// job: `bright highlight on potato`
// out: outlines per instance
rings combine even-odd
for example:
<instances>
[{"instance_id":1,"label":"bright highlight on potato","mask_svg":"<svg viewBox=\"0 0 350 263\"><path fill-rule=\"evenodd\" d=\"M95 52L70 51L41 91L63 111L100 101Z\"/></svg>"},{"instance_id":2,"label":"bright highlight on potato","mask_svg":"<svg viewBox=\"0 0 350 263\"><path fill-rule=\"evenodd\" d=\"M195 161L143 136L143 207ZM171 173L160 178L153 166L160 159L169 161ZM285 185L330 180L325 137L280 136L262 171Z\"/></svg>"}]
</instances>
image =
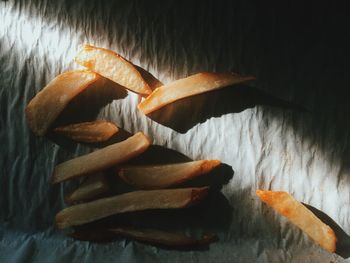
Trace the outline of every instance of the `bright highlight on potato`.
<instances>
[{"instance_id":1,"label":"bright highlight on potato","mask_svg":"<svg viewBox=\"0 0 350 263\"><path fill-rule=\"evenodd\" d=\"M134 66L134 65L118 54L110 50L102 48L95 47L90 45L84 45L80 50L76 56L75 61L79 64L121 85L130 90L143 95L149 95L152 91L149 85L138 70Z\"/></svg>"},{"instance_id":2,"label":"bright highlight on potato","mask_svg":"<svg viewBox=\"0 0 350 263\"><path fill-rule=\"evenodd\" d=\"M60 74L51 81L30 101L26 108L26 114L28 125L35 134L39 136L44 136L52 124L71 100L84 90L91 84L101 78L96 73L86 70L79 70L75 71L70 71Z\"/></svg>"},{"instance_id":3,"label":"bright highlight on potato","mask_svg":"<svg viewBox=\"0 0 350 263\"><path fill-rule=\"evenodd\" d=\"M166 105L183 98L211 91L232 85L255 79L255 77L251 76L241 76L237 74L231 73L217 73L206 72L200 73L169 83L156 89L143 101L138 105L139 110L141 110L144 114L148 114Z\"/></svg>"},{"instance_id":4,"label":"bright highlight on potato","mask_svg":"<svg viewBox=\"0 0 350 263\"><path fill-rule=\"evenodd\" d=\"M88 154L73 159L60 164L55 167L51 181L53 183L58 183L66 180L91 174L105 170L134 157L142 153L149 147L151 143L150 139L140 132L122 142L116 143Z\"/></svg>"},{"instance_id":5,"label":"bright highlight on potato","mask_svg":"<svg viewBox=\"0 0 350 263\"><path fill-rule=\"evenodd\" d=\"M99 199L91 202L75 205L64 209L56 215L56 225L60 229L83 224L90 222L116 214L154 209L166 209L185 208L196 204L206 197L208 191L208 187L203 187L199 188L190 188L174 189L130 192L112 197Z\"/></svg>"},{"instance_id":6,"label":"bright highlight on potato","mask_svg":"<svg viewBox=\"0 0 350 263\"><path fill-rule=\"evenodd\" d=\"M181 163L163 165L141 166L135 166L123 167L119 169L118 174L125 182L131 185L141 189L156 189L167 188L184 182L196 177L210 172L221 163L219 160L199 160L201 161L196 161Z\"/></svg>"},{"instance_id":7,"label":"bright highlight on potato","mask_svg":"<svg viewBox=\"0 0 350 263\"><path fill-rule=\"evenodd\" d=\"M303 231L313 240L321 246L330 252L334 252L336 249L336 237L334 232L329 226L325 224L308 209L303 205L286 192L278 192L258 190L257 189L256 193L259 198L264 202L276 210L280 214L284 216Z\"/></svg>"}]
</instances>

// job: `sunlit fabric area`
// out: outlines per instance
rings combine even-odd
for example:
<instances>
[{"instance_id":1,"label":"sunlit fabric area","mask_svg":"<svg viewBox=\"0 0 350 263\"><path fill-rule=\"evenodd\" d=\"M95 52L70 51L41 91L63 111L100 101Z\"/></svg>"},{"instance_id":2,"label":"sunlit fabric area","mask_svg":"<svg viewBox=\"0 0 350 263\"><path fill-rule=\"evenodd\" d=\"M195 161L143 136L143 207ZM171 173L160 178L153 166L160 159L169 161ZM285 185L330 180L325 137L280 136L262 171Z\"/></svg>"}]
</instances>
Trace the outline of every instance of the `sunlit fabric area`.
<instances>
[{"instance_id":1,"label":"sunlit fabric area","mask_svg":"<svg viewBox=\"0 0 350 263\"><path fill-rule=\"evenodd\" d=\"M245 1L127 1L9 0L0 2L0 262L350 262L350 180L350 109L347 73L349 68L347 34L348 19L343 8L335 3L252 3ZM98 171L92 159L83 159L75 174L61 165L72 159L97 151L96 164L105 175L109 193L105 197L127 195L134 191L141 191L120 214L108 217L116 207L100 208L106 214L94 235L101 233L100 225L116 228L125 225L181 233L199 240L207 234L215 234L215 242L194 248L176 249L151 244L120 235L107 243L78 240L69 236L70 229L58 229L56 215L68 207L67 195L81 183L83 175ZM131 76L119 79L99 72L91 73L96 82L73 95L71 99L47 95L47 104L41 112L49 112L41 121L53 120L39 137L31 125L27 105L57 76L67 71L92 70L88 61L85 66L76 57L83 48L117 52L117 62L125 67L124 74L134 74L143 80L151 76L156 88L150 84L150 94L141 94L126 85L138 78ZM333 230L336 237L335 253L327 251L289 220L263 202L256 194L257 190L287 192ZM90 143L90 136L83 142L62 136L53 128L97 120L110 129L109 140ZM171 101L166 91L187 85L186 78L195 75L206 84L212 82L216 88L205 92L188 89L192 94ZM165 92L168 102L145 113L140 106L157 92ZM135 211L142 198L152 200L145 211ZM190 205L178 205L189 194L178 190L192 188ZM147 171L160 182L156 185L142 179ZM178 203L163 205L173 198L170 193L175 193ZM140 182L130 180L128 172L136 173ZM118 143L125 143L114 151L105 149ZM248 76L247 81L237 81L232 76ZM170 173L177 177L168 181L161 176ZM78 229L94 230L91 223ZM223 86L222 75L228 78L229 84ZM154 170L138 170L138 165L145 169L155 165ZM186 84L172 85L183 78ZM147 196L152 189L158 198ZM68 88L61 85L56 94ZM198 205L192 193L198 193ZM141 150L132 152L136 144ZM122 160L116 167L110 164ZM49 113L56 109L54 118ZM196 162L188 166L182 163Z\"/></svg>"}]
</instances>

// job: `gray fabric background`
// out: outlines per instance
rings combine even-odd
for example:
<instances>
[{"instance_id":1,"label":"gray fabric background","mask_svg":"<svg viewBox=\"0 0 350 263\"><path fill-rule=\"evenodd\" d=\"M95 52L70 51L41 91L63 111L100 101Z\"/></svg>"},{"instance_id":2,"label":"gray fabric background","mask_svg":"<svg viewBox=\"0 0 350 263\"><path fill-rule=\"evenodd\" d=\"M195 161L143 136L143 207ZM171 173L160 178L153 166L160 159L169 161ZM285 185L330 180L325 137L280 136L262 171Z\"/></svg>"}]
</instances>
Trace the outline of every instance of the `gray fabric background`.
<instances>
[{"instance_id":1,"label":"gray fabric background","mask_svg":"<svg viewBox=\"0 0 350 263\"><path fill-rule=\"evenodd\" d=\"M320 209L338 223L345 232L350 233L349 106L347 92L348 84L345 73L349 67L345 50L347 36L345 10L338 6L308 3L303 5L281 3L269 6L264 1L254 6L247 1L217 2L75 1L0 1L0 258L0 262L275 262L342 262L341 257L331 255L314 244L300 231L261 203L254 195L257 188L289 191L297 199ZM108 88L100 95L88 92L71 108L81 112L92 112L86 119L98 117L109 119L130 133L143 131L153 139L155 144L174 150L193 159L218 158L234 171L233 177L221 187L223 204L212 203L202 215L203 224L218 232L220 240L204 251L174 251L123 240L102 244L74 241L53 228L54 215L64 206L63 198L67 185L50 186L49 181L54 165L92 150L89 146L68 143L58 145L48 138L37 138L29 131L25 121L24 108L31 98L57 74L76 67L71 61L79 45L84 43L109 48L148 70L165 83L201 71L233 71L257 76L257 81L239 87L185 101L168 107L152 119L145 117L137 111L138 96L129 92L125 97Z\"/></svg>"}]
</instances>

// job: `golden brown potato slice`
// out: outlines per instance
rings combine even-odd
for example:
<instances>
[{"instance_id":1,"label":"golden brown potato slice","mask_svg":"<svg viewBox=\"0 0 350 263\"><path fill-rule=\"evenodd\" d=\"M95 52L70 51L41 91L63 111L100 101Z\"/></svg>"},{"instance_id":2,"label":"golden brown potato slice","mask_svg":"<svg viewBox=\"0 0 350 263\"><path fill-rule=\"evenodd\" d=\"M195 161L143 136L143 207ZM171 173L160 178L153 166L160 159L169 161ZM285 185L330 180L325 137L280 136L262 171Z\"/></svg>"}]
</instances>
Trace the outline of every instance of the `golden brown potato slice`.
<instances>
[{"instance_id":1,"label":"golden brown potato slice","mask_svg":"<svg viewBox=\"0 0 350 263\"><path fill-rule=\"evenodd\" d=\"M26 114L28 125L35 134L41 136L45 135L50 126L71 100L91 84L100 78L96 73L86 70L78 70L62 73L49 82L29 103L26 108Z\"/></svg>"},{"instance_id":2,"label":"golden brown potato slice","mask_svg":"<svg viewBox=\"0 0 350 263\"><path fill-rule=\"evenodd\" d=\"M222 163L218 160L202 160L198 161L188 162L183 163L171 164L164 165L142 166L135 166L123 167L119 169L118 174L125 182L129 184L138 188L145 189L157 189L166 188L186 181L198 176L208 173L216 167Z\"/></svg>"},{"instance_id":3,"label":"golden brown potato slice","mask_svg":"<svg viewBox=\"0 0 350 263\"><path fill-rule=\"evenodd\" d=\"M79 64L88 68L93 71L98 73L103 76L121 85L134 92L146 95L151 93L152 91L149 85L143 78L139 71L128 61L124 58L118 54L110 50L102 48L95 47L90 45L84 45L80 50L76 56L75 61Z\"/></svg>"},{"instance_id":4,"label":"golden brown potato slice","mask_svg":"<svg viewBox=\"0 0 350 263\"><path fill-rule=\"evenodd\" d=\"M80 225L110 216L116 214L154 209L171 209L188 207L197 203L203 199L208 194L208 187L203 187L199 188L193 188L173 189L163 190L141 191L130 192L112 197L105 198L90 202L76 205L61 210L56 216L56 221L57 227L61 229L67 227Z\"/></svg>"},{"instance_id":5,"label":"golden brown potato slice","mask_svg":"<svg viewBox=\"0 0 350 263\"><path fill-rule=\"evenodd\" d=\"M257 189L256 193L261 200L272 207L280 214L284 216L303 231L313 240L321 246L330 252L334 252L336 248L336 237L334 232L329 226L325 224L318 218L308 209L303 205L286 192L278 192L258 190Z\"/></svg>"},{"instance_id":6,"label":"golden brown potato slice","mask_svg":"<svg viewBox=\"0 0 350 263\"><path fill-rule=\"evenodd\" d=\"M65 197L65 202L68 204L72 204L84 201L87 201L92 200L104 193L106 193L109 189L108 183L106 179L102 173L100 173L95 175L91 175L88 177L86 179L82 184L78 186L78 188L73 191Z\"/></svg>"},{"instance_id":7,"label":"golden brown potato slice","mask_svg":"<svg viewBox=\"0 0 350 263\"><path fill-rule=\"evenodd\" d=\"M145 136L142 132L140 132L121 142L117 143L111 145L93 152L73 159L57 165L54 170L51 182L56 183L64 181L73 178L91 174L105 170L134 157L145 151L151 143L149 138Z\"/></svg>"},{"instance_id":8,"label":"golden brown potato slice","mask_svg":"<svg viewBox=\"0 0 350 263\"><path fill-rule=\"evenodd\" d=\"M58 133L67 137L73 140L80 142L93 143L107 141L111 137L119 131L118 127L112 123L107 121L101 120L97 120L95 121L72 124L65 126L54 128L54 132Z\"/></svg>"},{"instance_id":9,"label":"golden brown potato slice","mask_svg":"<svg viewBox=\"0 0 350 263\"><path fill-rule=\"evenodd\" d=\"M183 234L172 232L154 229L143 228L127 227L120 227L116 228L109 229L109 231L121 236L132 239L157 245L161 245L169 247L191 247L195 246L208 244L216 239L217 239L216 235L205 235L199 240L187 236Z\"/></svg>"},{"instance_id":10,"label":"golden brown potato slice","mask_svg":"<svg viewBox=\"0 0 350 263\"><path fill-rule=\"evenodd\" d=\"M206 72L193 75L173 82L160 87L156 89L143 101L137 106L144 114L148 114L166 105L183 98L207 92L221 88L231 85L241 83L246 81L256 79L251 76L241 76L237 74L229 73L214 73Z\"/></svg>"}]
</instances>

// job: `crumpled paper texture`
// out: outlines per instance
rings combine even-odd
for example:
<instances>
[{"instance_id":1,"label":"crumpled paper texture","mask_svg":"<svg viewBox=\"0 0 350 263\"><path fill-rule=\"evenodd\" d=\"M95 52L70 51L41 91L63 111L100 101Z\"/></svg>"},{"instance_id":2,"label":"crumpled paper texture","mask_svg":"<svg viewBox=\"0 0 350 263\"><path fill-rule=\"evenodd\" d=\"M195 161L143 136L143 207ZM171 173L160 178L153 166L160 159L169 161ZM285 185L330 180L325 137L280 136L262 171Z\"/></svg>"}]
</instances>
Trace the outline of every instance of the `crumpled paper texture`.
<instances>
[{"instance_id":1,"label":"crumpled paper texture","mask_svg":"<svg viewBox=\"0 0 350 263\"><path fill-rule=\"evenodd\" d=\"M263 2L254 6L244 1L202 3L123 1L10 1L0 1L0 197L0 262L263 262L343 262L340 257L328 253L313 243L298 229L260 202L254 194L257 188L288 191L297 199L323 211L339 224L345 232L350 233L350 189L348 100L346 96L345 61L342 51L346 46L340 39L342 16L333 7L320 4L316 6L267 6ZM167 250L122 239L108 244L95 244L68 239L53 227L54 216L64 205L65 184L50 186L49 181L54 165L90 151L91 147L75 144L67 148L48 139L35 137L27 127L24 112L25 106L36 93L58 73L78 67L71 61L79 45L87 43L112 49L151 72L164 83L201 71L232 71L256 76L258 81L210 95L205 95L169 107L153 118L146 117L137 110L138 96L130 92L121 97L113 93L101 103L95 92L98 113L96 117L111 120L131 134L141 130L152 138L155 144L179 152L192 159L219 159L234 171L232 178L222 186L221 191L229 208L225 211L208 209L208 218L212 218L220 239L204 251L185 251ZM91 106L87 103L81 103L82 112Z\"/></svg>"}]
</instances>

